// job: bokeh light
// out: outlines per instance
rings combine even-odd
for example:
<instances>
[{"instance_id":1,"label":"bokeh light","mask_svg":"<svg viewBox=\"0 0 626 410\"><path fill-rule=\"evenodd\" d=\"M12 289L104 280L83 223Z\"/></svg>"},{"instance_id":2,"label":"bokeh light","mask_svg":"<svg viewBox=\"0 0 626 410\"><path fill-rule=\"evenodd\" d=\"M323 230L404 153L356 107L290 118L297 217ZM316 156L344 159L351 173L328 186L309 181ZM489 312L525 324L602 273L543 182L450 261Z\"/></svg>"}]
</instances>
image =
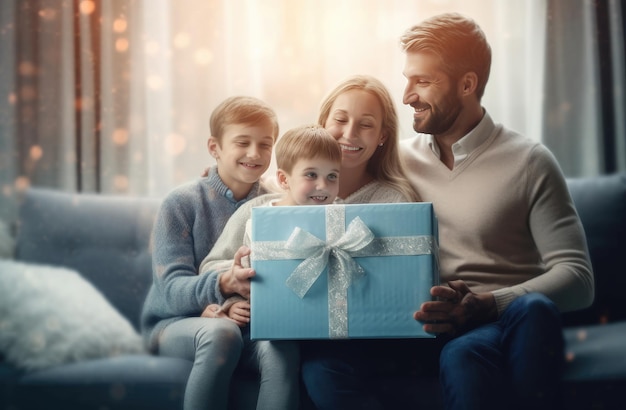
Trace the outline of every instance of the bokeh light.
<instances>
[{"instance_id":1,"label":"bokeh light","mask_svg":"<svg viewBox=\"0 0 626 410\"><path fill-rule=\"evenodd\" d=\"M127 51L129 47L129 43L128 39L124 38L117 38L115 42L115 47L116 51L121 52L125 52Z\"/></svg>"},{"instance_id":2,"label":"bokeh light","mask_svg":"<svg viewBox=\"0 0 626 410\"><path fill-rule=\"evenodd\" d=\"M127 27L127 21L122 18L118 18L114 20L113 25L113 31L117 33L122 33L126 31Z\"/></svg>"},{"instance_id":3,"label":"bokeh light","mask_svg":"<svg viewBox=\"0 0 626 410\"><path fill-rule=\"evenodd\" d=\"M23 85L20 89L20 95L21 101L25 102L34 101L37 97L37 91L34 85Z\"/></svg>"},{"instance_id":4,"label":"bokeh light","mask_svg":"<svg viewBox=\"0 0 626 410\"><path fill-rule=\"evenodd\" d=\"M123 128L118 128L113 131L111 138L114 144L118 146L123 146L127 144L128 142L129 134L127 129Z\"/></svg>"},{"instance_id":5,"label":"bokeh light","mask_svg":"<svg viewBox=\"0 0 626 410\"><path fill-rule=\"evenodd\" d=\"M191 42L191 38L188 33L178 33L174 38L173 43L175 47L180 49L185 48L189 46Z\"/></svg>"},{"instance_id":6,"label":"bokeh light","mask_svg":"<svg viewBox=\"0 0 626 410\"><path fill-rule=\"evenodd\" d=\"M156 75L149 75L146 79L146 83L148 87L152 90L159 90L162 88L163 84L163 80L160 76Z\"/></svg>"},{"instance_id":7,"label":"bokeh light","mask_svg":"<svg viewBox=\"0 0 626 410\"><path fill-rule=\"evenodd\" d=\"M164 145L165 153L170 156L177 156L184 152L186 148L187 142L183 136L173 133L166 137L164 141Z\"/></svg>"},{"instance_id":8,"label":"bokeh light","mask_svg":"<svg viewBox=\"0 0 626 410\"><path fill-rule=\"evenodd\" d=\"M92 0L82 0L79 5L79 9L82 14L88 15L92 14L95 10L96 6L94 1Z\"/></svg>"},{"instance_id":9,"label":"bokeh light","mask_svg":"<svg viewBox=\"0 0 626 410\"><path fill-rule=\"evenodd\" d=\"M40 160L43 156L43 150L41 146L39 145L33 145L30 149L30 158L36 161Z\"/></svg>"},{"instance_id":10,"label":"bokeh light","mask_svg":"<svg viewBox=\"0 0 626 410\"><path fill-rule=\"evenodd\" d=\"M129 187L129 180L127 176L125 175L115 175L113 183L114 187L114 189L118 192L127 192Z\"/></svg>"},{"instance_id":11,"label":"bokeh light","mask_svg":"<svg viewBox=\"0 0 626 410\"><path fill-rule=\"evenodd\" d=\"M15 179L14 185L15 184L16 191L20 192L24 191L30 187L31 183L29 178L25 176L20 176Z\"/></svg>"},{"instance_id":12,"label":"bokeh light","mask_svg":"<svg viewBox=\"0 0 626 410\"><path fill-rule=\"evenodd\" d=\"M57 15L57 11L53 8L48 7L50 8L44 8L40 10L38 14L43 20L48 21L52 21L56 19Z\"/></svg>"},{"instance_id":13,"label":"bokeh light","mask_svg":"<svg viewBox=\"0 0 626 410\"><path fill-rule=\"evenodd\" d=\"M18 67L18 72L20 76L27 77L34 76L36 73L36 66L30 61L21 61Z\"/></svg>"},{"instance_id":14,"label":"bokeh light","mask_svg":"<svg viewBox=\"0 0 626 410\"><path fill-rule=\"evenodd\" d=\"M200 49L195 52L194 57L195 62L200 65L207 65L209 64L213 61L214 57L211 51L207 49Z\"/></svg>"}]
</instances>

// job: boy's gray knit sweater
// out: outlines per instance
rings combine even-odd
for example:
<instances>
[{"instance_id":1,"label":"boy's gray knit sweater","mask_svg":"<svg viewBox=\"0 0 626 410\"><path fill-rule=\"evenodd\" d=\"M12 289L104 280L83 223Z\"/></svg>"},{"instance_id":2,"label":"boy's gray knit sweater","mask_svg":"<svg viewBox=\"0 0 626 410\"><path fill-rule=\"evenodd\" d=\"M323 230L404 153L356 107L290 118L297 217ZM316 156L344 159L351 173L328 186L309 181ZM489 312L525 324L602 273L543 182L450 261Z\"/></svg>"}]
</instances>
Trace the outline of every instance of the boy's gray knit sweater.
<instances>
[{"instance_id":1,"label":"boy's gray knit sweater","mask_svg":"<svg viewBox=\"0 0 626 410\"><path fill-rule=\"evenodd\" d=\"M231 191L218 176L217 167L212 167L209 172L209 176L183 185L173 190L163 201L157 214L152 234L152 250L153 282L144 304L141 318L142 334L149 349L153 352L157 350L158 335L166 325L181 318L200 315L207 305L214 303L223 304L224 299L219 290L216 271L198 276L199 265L214 245L229 218L237 208L250 199L266 192L259 183L255 184L246 198L240 201L234 199Z\"/></svg>"}]
</instances>

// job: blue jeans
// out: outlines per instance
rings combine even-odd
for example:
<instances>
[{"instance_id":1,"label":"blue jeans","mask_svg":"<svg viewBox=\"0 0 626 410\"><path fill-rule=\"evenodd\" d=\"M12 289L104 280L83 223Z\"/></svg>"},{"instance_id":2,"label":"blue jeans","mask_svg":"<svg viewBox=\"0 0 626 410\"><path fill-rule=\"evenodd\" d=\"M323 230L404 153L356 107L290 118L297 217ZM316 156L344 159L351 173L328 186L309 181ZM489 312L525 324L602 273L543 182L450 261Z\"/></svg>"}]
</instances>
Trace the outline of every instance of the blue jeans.
<instances>
[{"instance_id":1,"label":"blue jeans","mask_svg":"<svg viewBox=\"0 0 626 410\"><path fill-rule=\"evenodd\" d=\"M435 375L439 371L445 409L511 409L517 407L521 409L557 409L560 398L559 391L564 345L559 311L549 299L539 294L529 294L518 298L507 308L498 321L478 328L451 340L438 339L388 340L362 340L309 342L302 344L302 377L309 396L318 409L385 409L391 405L376 390L376 385L369 382L382 371L397 375L397 370L407 366L420 367L419 375ZM439 356L439 363L432 363Z\"/></svg>"},{"instance_id":2,"label":"blue jeans","mask_svg":"<svg viewBox=\"0 0 626 410\"><path fill-rule=\"evenodd\" d=\"M505 311L497 322L482 326L448 342L443 348L440 357L440 379L446 409L497 409L508 408L531 409L558 409L561 403L560 382L564 353L564 342L562 333L561 316L555 305L544 295L533 293L517 298Z\"/></svg>"}]
</instances>

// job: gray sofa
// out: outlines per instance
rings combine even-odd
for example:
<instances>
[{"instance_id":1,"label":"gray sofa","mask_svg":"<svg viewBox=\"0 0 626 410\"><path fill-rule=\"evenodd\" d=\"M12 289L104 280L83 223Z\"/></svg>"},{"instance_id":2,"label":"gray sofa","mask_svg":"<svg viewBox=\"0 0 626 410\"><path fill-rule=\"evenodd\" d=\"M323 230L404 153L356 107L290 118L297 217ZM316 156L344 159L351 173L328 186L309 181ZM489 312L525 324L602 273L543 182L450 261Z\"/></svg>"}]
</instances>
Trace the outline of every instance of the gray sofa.
<instances>
[{"instance_id":1,"label":"gray sofa","mask_svg":"<svg viewBox=\"0 0 626 410\"><path fill-rule=\"evenodd\" d=\"M17 239L16 258L22 261L70 267L78 271L104 294L110 303L136 327L142 303L151 280L149 236L158 200L145 198L136 199L88 194L71 194L45 189L30 189L25 195L21 204ZM597 282L596 299L592 308L564 315L567 360L563 379L565 408L594 409L625 408L622 393L626 387L626 309L622 300L626 282L621 257L626 248L626 174L568 180L575 203L586 230ZM0 358L0 409L181 409L185 382L191 367L189 361L141 354L72 363L32 372L20 371ZM390 375L379 381L403 407L440 408L440 400L435 377L416 379L409 375ZM249 407L255 398L254 375L236 374L243 387L231 392L233 407ZM303 408L311 408L310 403L303 394Z\"/></svg>"}]
</instances>

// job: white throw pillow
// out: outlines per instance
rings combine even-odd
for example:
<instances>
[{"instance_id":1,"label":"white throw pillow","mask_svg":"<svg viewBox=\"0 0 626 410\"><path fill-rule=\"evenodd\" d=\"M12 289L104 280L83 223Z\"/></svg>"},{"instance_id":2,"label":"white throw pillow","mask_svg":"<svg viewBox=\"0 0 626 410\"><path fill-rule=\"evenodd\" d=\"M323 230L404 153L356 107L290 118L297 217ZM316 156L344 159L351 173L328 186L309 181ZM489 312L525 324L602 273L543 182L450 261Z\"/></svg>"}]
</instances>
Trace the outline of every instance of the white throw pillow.
<instances>
[{"instance_id":1,"label":"white throw pillow","mask_svg":"<svg viewBox=\"0 0 626 410\"><path fill-rule=\"evenodd\" d=\"M100 292L76 272L66 268L32 264L9 260L0 260L0 353L6 361L24 370L34 370L81 360L144 352L141 339L128 320L112 307Z\"/></svg>"}]
</instances>

